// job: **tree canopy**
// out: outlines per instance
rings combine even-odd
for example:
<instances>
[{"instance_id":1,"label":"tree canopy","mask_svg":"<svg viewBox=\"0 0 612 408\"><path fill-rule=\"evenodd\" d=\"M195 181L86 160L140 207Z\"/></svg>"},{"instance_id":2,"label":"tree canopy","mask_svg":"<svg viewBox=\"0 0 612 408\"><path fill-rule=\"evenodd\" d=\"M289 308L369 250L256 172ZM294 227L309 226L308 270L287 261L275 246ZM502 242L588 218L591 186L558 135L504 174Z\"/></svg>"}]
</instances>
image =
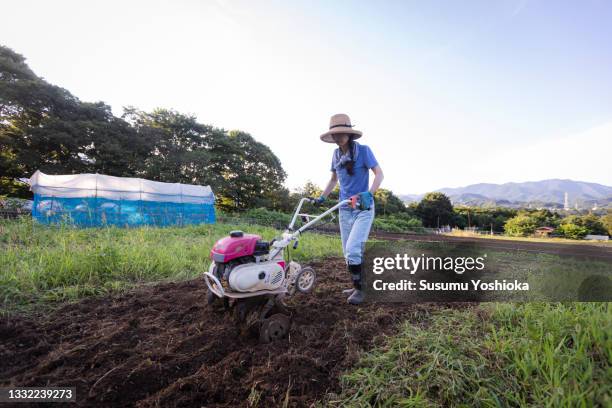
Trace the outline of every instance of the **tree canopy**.
<instances>
[{"instance_id":1,"label":"tree canopy","mask_svg":"<svg viewBox=\"0 0 612 408\"><path fill-rule=\"evenodd\" d=\"M505 224L504 229L507 235L512 236L528 236L534 233L538 227L538 223L536 218L523 214L521 214L509 219Z\"/></svg>"},{"instance_id":2,"label":"tree canopy","mask_svg":"<svg viewBox=\"0 0 612 408\"><path fill-rule=\"evenodd\" d=\"M282 192L286 175L278 158L269 147L257 141L248 133L236 130L230 131L199 123L195 117L167 109L156 109L151 112L144 112L132 107L125 108L122 118L114 116L110 107L102 102L83 102L66 90L54 85L35 75L25 62L25 58L6 47L0 46L0 194L29 197L28 188L15 182L16 178L29 177L37 170L52 174L98 173L116 176L141 177L158 181L210 185L217 196L219 206L228 209L245 209L261 203L282 202L275 196Z\"/></svg>"},{"instance_id":3,"label":"tree canopy","mask_svg":"<svg viewBox=\"0 0 612 408\"><path fill-rule=\"evenodd\" d=\"M383 188L379 188L374 195L376 206L376 213L384 215L391 214L395 214L406 211L406 207L401 199L392 193L392 191Z\"/></svg>"},{"instance_id":4,"label":"tree canopy","mask_svg":"<svg viewBox=\"0 0 612 408\"><path fill-rule=\"evenodd\" d=\"M424 226L429 227L438 227L451 224L453 219L453 207L449 198L445 194L438 192L431 192L426 194L416 207L416 213L422 221Z\"/></svg>"},{"instance_id":5,"label":"tree canopy","mask_svg":"<svg viewBox=\"0 0 612 408\"><path fill-rule=\"evenodd\" d=\"M113 115L109 106L101 102L84 103L64 89L50 84L38 77L30 70L22 56L5 47L0 47L0 194L6 193L23 197L28 195L28 189L13 182L15 178L30 176L37 169L49 173L102 172L106 174L121 176L133 174L139 162L136 158L148 151L146 140L138 139L129 124Z\"/></svg>"}]
</instances>

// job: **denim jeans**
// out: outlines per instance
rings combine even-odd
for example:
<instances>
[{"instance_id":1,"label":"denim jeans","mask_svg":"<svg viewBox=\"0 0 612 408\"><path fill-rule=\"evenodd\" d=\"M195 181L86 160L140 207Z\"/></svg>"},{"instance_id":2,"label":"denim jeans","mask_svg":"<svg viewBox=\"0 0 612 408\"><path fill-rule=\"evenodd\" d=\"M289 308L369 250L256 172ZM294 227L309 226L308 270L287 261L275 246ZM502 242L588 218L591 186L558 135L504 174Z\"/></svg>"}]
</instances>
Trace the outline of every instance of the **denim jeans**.
<instances>
[{"instance_id":1,"label":"denim jeans","mask_svg":"<svg viewBox=\"0 0 612 408\"><path fill-rule=\"evenodd\" d=\"M373 202L370 210L365 210L353 209L349 207L341 207L339 211L339 223L344 256L348 265L358 265L362 263L362 258L366 243L374 218L375 210Z\"/></svg>"}]
</instances>

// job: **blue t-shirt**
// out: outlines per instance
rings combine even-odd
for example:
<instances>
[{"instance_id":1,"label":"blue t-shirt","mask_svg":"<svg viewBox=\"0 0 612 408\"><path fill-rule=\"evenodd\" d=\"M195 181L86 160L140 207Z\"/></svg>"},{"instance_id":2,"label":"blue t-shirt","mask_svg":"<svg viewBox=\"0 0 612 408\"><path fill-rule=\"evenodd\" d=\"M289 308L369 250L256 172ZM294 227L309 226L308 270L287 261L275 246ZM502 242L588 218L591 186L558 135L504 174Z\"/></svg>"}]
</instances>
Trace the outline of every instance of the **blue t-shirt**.
<instances>
[{"instance_id":1,"label":"blue t-shirt","mask_svg":"<svg viewBox=\"0 0 612 408\"><path fill-rule=\"evenodd\" d=\"M340 192L339 199L342 200L349 198L354 195L363 192L368 191L369 187L369 169L376 167L378 163L373 153L369 147L365 145L361 145L354 141L356 148L355 153L356 159L353 166L354 174L350 176L345 166L340 166L340 161L342 154L339 148L335 149L332 159L331 171L335 171L340 185Z\"/></svg>"}]
</instances>

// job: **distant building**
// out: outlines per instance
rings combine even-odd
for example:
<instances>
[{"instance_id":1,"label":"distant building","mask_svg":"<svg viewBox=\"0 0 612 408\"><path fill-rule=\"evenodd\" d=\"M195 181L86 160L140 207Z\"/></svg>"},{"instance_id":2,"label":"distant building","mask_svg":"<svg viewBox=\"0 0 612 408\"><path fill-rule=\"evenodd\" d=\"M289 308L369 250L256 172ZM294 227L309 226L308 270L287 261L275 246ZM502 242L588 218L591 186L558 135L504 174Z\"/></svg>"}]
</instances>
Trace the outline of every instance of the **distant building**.
<instances>
[{"instance_id":1,"label":"distant building","mask_svg":"<svg viewBox=\"0 0 612 408\"><path fill-rule=\"evenodd\" d=\"M564 197L564 208L566 211L570 209L569 207L569 203L568 194L569 193L565 192Z\"/></svg>"},{"instance_id":2,"label":"distant building","mask_svg":"<svg viewBox=\"0 0 612 408\"><path fill-rule=\"evenodd\" d=\"M546 227L540 227L535 230L534 235L538 237L548 237L554 230L554 228L544 226Z\"/></svg>"}]
</instances>

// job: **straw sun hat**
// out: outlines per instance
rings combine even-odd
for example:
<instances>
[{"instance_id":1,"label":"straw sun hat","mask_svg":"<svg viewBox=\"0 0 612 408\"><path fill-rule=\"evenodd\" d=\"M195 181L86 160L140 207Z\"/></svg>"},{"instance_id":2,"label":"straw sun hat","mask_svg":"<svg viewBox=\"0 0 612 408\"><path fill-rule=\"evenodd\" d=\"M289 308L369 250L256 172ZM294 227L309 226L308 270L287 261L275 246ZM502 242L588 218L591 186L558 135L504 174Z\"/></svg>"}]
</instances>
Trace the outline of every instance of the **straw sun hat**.
<instances>
[{"instance_id":1,"label":"straw sun hat","mask_svg":"<svg viewBox=\"0 0 612 408\"><path fill-rule=\"evenodd\" d=\"M349 116L345 114L334 114L330 120L329 131L328 131L320 136L321 140L328 143L335 143L332 136L335 134L353 134L353 139L357 139L362 136L362 132L357 130L352 129L352 125Z\"/></svg>"}]
</instances>

